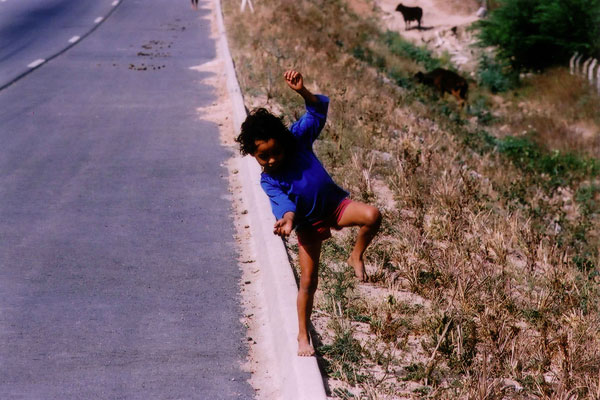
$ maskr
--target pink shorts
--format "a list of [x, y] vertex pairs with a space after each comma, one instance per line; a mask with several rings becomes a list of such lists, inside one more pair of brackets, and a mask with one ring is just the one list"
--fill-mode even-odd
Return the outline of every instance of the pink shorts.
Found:
[[331, 216], [324, 220], [320, 220], [312, 224], [312, 226], [304, 227], [297, 231], [298, 245], [302, 246], [323, 241], [331, 237], [331, 229], [340, 230], [341, 228], [338, 224], [346, 208], [353, 201], [348, 198], [344, 198], [339, 204]]

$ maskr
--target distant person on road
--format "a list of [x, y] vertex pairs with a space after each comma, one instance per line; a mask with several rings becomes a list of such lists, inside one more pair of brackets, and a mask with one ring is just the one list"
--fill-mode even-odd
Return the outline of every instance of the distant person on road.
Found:
[[270, 199], [272, 211], [277, 220], [274, 226], [274, 234], [287, 238], [295, 227], [298, 239], [301, 275], [297, 303], [299, 329], [298, 340], [298, 356], [314, 356], [314, 349], [310, 342], [308, 329], [318, 278], [318, 268], [322, 242], [331, 237], [331, 228], [338, 230], [344, 227], [356, 226], [360, 227], [354, 248], [347, 261], [353, 268], [356, 276], [361, 281], [367, 281], [367, 276], [364, 265], [363, 254], [380, 227], [381, 214], [376, 207], [350, 200], [346, 191], [337, 186], [314, 154], [312, 146], [325, 124], [329, 102], [328, 96], [315, 95], [305, 88], [302, 75], [295, 70], [287, 70], [283, 76], [288, 86], [302, 96], [306, 105], [306, 113], [288, 129], [279, 118], [263, 108], [253, 110], [242, 125], [241, 132], [236, 140], [240, 145], [240, 150], [243, 155], [251, 154], [262, 167], [261, 186]]

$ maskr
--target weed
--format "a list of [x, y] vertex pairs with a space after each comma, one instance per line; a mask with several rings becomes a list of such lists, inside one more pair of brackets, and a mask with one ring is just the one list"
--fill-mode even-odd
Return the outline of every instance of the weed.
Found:
[[425, 365], [422, 363], [414, 363], [404, 367], [405, 375], [401, 379], [405, 381], [420, 381], [425, 378]]
[[354, 273], [351, 267], [336, 271], [328, 268], [326, 266], [322, 266], [319, 272], [321, 277], [323, 290], [326, 294], [327, 302], [330, 306], [330, 310], [342, 317], [346, 313], [351, 299], [351, 292], [354, 287], [354, 283], [351, 278]]
[[339, 398], [343, 400], [353, 399], [357, 397], [356, 396], [346, 388], [335, 388], [332, 392]]
[[364, 381], [365, 376], [360, 373], [360, 365], [362, 358], [362, 348], [359, 342], [353, 337], [351, 329], [343, 326], [336, 322], [333, 323], [335, 335], [332, 345], [323, 345], [317, 350], [322, 354], [328, 356], [330, 364], [328, 372], [335, 376], [342, 378], [347, 381], [352, 385]]

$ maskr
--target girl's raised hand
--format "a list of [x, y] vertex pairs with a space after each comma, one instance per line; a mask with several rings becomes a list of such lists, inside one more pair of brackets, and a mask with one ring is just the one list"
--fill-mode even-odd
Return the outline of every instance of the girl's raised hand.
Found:
[[300, 91], [304, 86], [303, 83], [303, 79], [302, 74], [294, 70], [287, 70], [284, 74], [284, 78], [286, 82], [290, 88], [296, 91]]

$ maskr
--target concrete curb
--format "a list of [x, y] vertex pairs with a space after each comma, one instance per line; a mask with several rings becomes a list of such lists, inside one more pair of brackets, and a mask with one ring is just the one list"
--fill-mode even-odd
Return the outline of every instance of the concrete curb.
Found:
[[[281, 239], [272, 233], [272, 228], [275, 221], [271, 211], [269, 200], [260, 186], [260, 168], [255, 160], [248, 156], [240, 160], [239, 168], [244, 200], [248, 207], [252, 238], [258, 265], [264, 275], [263, 284], [263, 291], [266, 301], [266, 310], [269, 328], [273, 338], [273, 347], [279, 379], [281, 397], [285, 399], [313, 400], [326, 399], [323, 381], [315, 357], [297, 357], [297, 318], [296, 303], [297, 287], [285, 247]], [[217, 14], [218, 36], [218, 44], [224, 59], [227, 78], [227, 87], [233, 106], [233, 128], [238, 131], [247, 114], [237, 79], [232, 59], [229, 51], [220, 2], [215, 0], [215, 9]]]

